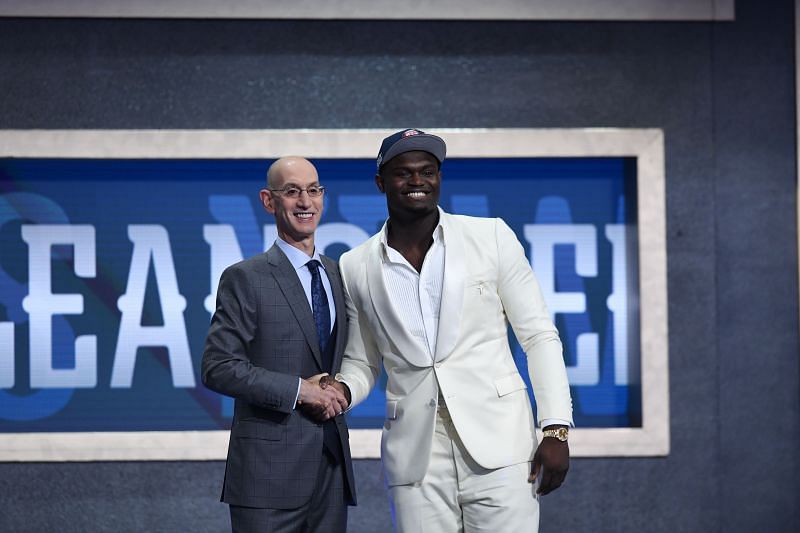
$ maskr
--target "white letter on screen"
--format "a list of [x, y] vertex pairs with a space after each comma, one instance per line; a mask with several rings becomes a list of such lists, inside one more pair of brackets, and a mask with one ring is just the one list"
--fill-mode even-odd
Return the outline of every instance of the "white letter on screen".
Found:
[[0, 322], [0, 388], [10, 388], [14, 387], [15, 381], [15, 367], [14, 322]]
[[[597, 277], [597, 255], [596, 230], [594, 226], [589, 224], [525, 224], [524, 229], [525, 238], [531, 245], [531, 264], [539, 282], [544, 297], [552, 316], [561, 313], [584, 313], [586, 309], [586, 295], [581, 292], [557, 292], [556, 287], [556, 279], [554, 249], [557, 244], [573, 245], [575, 249], [575, 270], [578, 275], [584, 277]], [[572, 385], [596, 385], [599, 381], [599, 339], [597, 333], [581, 333], [576, 340], [576, 365], [567, 367], [568, 378]]]
[[[143, 346], [164, 346], [168, 349], [173, 385], [177, 387], [195, 387], [195, 380], [183, 313], [186, 307], [186, 300], [179, 292], [168, 234], [165, 228], [159, 225], [129, 225], [128, 236], [134, 246], [126, 293], [119, 298], [117, 305], [122, 314], [111, 380], [111, 388], [131, 388], [137, 349]], [[153, 266], [164, 326], [142, 326], [141, 322], [144, 306], [145, 293], [151, 258]]]
[[[204, 306], [208, 313], [213, 315], [216, 305], [216, 295], [220, 277], [225, 268], [243, 259], [243, 254], [236, 235], [234, 226], [229, 224], [205, 224], [203, 228], [203, 236], [210, 248], [210, 291], [204, 302]], [[264, 224], [263, 229], [264, 251], [272, 246], [277, 236], [276, 226], [272, 224]]]
[[203, 238], [209, 244], [210, 252], [210, 292], [204, 301], [204, 307], [212, 315], [215, 309], [217, 289], [221, 275], [225, 268], [243, 259], [243, 255], [237, 239], [233, 226], [228, 224], [205, 224], [203, 228]]
[[628, 346], [628, 332], [627, 279], [625, 224], [608, 224], [605, 230], [606, 236], [612, 246], [612, 286], [611, 293], [607, 299], [607, 306], [613, 317], [614, 383], [618, 385], [628, 385], [630, 381], [628, 363], [629, 359]]
[[22, 238], [29, 246], [29, 294], [22, 300], [23, 309], [30, 315], [30, 388], [91, 388], [97, 385], [97, 338], [93, 335], [78, 336], [75, 340], [75, 367], [71, 369], [54, 369], [52, 363], [52, 317], [56, 314], [82, 314], [84, 309], [83, 295], [77, 294], [53, 294], [51, 280], [51, 251], [53, 244], [72, 245], [74, 250], [74, 271], [77, 276], [85, 278], [96, 277], [95, 242], [95, 229], [92, 225], [42, 224], [38, 225], [22, 225], [21, 230]]

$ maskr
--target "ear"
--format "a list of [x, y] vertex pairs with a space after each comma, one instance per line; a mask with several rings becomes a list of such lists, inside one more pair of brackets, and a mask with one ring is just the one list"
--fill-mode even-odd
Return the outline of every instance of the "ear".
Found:
[[275, 215], [274, 197], [271, 191], [267, 189], [262, 189], [260, 192], [260, 197], [262, 205], [266, 212]]
[[378, 189], [381, 193], [385, 193], [383, 182], [381, 175], [379, 173], [375, 175], [375, 183]]

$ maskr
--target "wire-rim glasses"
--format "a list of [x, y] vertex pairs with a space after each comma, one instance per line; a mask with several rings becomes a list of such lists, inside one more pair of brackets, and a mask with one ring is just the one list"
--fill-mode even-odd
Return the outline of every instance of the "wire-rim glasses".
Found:
[[322, 196], [325, 191], [325, 187], [321, 185], [313, 185], [305, 188], [301, 188], [296, 186], [288, 186], [281, 189], [268, 189], [274, 193], [278, 193], [286, 198], [295, 199], [299, 198], [303, 192], [307, 192], [308, 196], [313, 198]]

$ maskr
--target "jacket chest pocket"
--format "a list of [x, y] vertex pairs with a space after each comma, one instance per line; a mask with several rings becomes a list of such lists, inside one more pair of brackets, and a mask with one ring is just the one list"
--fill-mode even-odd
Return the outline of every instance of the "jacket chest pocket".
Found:
[[465, 287], [465, 293], [464, 298], [467, 308], [477, 311], [476, 316], [480, 316], [482, 320], [493, 316], [498, 310], [502, 311], [502, 305], [497, 290], [497, 285], [494, 280], [488, 279], [473, 279], [469, 279]]

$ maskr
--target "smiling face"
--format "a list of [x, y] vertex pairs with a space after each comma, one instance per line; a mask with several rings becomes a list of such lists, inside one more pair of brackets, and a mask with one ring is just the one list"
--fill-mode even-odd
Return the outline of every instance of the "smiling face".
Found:
[[387, 198], [387, 204], [391, 217], [415, 218], [424, 216], [437, 211], [440, 194], [441, 175], [438, 161], [432, 154], [422, 151], [409, 151], [401, 154], [393, 158], [381, 167], [379, 174], [375, 178], [376, 184], [381, 192], [385, 193]]
[[301, 192], [297, 198], [290, 198], [283, 192], [286, 188], [293, 187], [304, 189], [314, 185], [319, 185], [318, 175], [314, 166], [305, 159], [297, 157], [280, 158], [269, 168], [267, 188], [260, 190], [261, 201], [266, 211], [274, 215], [278, 235], [288, 243], [312, 255], [314, 247], [314, 232], [319, 224], [323, 209], [323, 195], [312, 197], [305, 191]]

